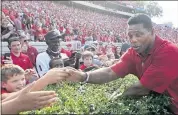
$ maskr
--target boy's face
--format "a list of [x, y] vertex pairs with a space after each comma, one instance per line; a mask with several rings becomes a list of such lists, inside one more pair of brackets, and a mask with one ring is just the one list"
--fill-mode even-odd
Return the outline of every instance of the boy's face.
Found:
[[55, 60], [54, 62], [53, 60], [52, 67], [53, 68], [63, 68], [64, 66], [64, 65], [63, 61], [59, 60]]
[[9, 78], [6, 82], [2, 82], [2, 87], [4, 88], [9, 92], [16, 92], [24, 88], [26, 84], [25, 76], [23, 74], [21, 75], [14, 75], [14, 76]]
[[86, 57], [85, 57], [83, 61], [84, 61], [84, 65], [88, 67], [91, 66], [92, 62], [93, 62], [93, 58], [90, 56]]

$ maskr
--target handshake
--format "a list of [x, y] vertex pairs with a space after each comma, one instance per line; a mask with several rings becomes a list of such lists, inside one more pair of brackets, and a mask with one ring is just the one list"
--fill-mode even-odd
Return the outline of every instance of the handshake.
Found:
[[80, 82], [85, 80], [86, 78], [85, 73], [81, 71], [74, 69], [76, 68], [69, 67], [65, 67], [63, 68], [54, 68], [48, 71], [43, 77], [44, 82], [47, 84], [51, 84], [58, 83], [64, 81]]

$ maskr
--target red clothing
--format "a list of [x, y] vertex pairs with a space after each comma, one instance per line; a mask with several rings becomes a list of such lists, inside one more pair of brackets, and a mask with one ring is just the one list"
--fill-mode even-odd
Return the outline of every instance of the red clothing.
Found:
[[36, 65], [36, 58], [38, 54], [38, 52], [36, 48], [32, 46], [29, 46], [27, 50], [27, 53], [23, 53], [27, 55], [34, 66]]
[[11, 93], [6, 90], [7, 89], [1, 88], [1, 89], [1, 94], [7, 93]]
[[81, 70], [85, 70], [83, 69], [87, 68], [83, 63], [80, 67]]
[[68, 57], [71, 57], [72, 53], [69, 51], [62, 48], [61, 51], [61, 53], [65, 53]]
[[172, 110], [178, 114], [178, 63], [178, 48], [173, 44], [158, 37], [156, 37], [154, 46], [147, 56], [146, 57], [142, 57], [131, 48], [122, 56], [120, 61], [116, 64], [111, 67], [111, 68], [119, 77], [123, 77], [129, 74], [133, 74], [137, 76], [143, 86], [151, 90], [159, 93], [163, 93], [168, 92], [168, 93], [172, 98], [172, 105], [175, 106], [176, 110]]
[[45, 29], [44, 28], [42, 32], [43, 34], [44, 35], [45, 35], [49, 32]]
[[14, 22], [15, 18], [15, 16], [13, 15], [11, 15], [9, 16], [12, 21]]
[[[87, 65], [86, 67], [83, 63], [80, 67], [81, 70], [85, 70], [87, 67]], [[93, 65], [94, 64], [90, 65], [93, 66]]]
[[17, 57], [13, 54], [11, 52], [11, 56], [13, 63], [13, 64], [18, 65], [24, 69], [24, 70], [28, 69], [32, 69], [33, 67], [32, 63], [27, 55], [26, 55], [22, 53], [21, 53], [19, 57]]
[[2, 10], [6, 16], [9, 15], [9, 10], [4, 8], [3, 10], [2, 8]]

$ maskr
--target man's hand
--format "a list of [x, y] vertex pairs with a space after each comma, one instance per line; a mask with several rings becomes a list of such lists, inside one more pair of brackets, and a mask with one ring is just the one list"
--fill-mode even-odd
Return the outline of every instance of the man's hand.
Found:
[[150, 90], [144, 87], [140, 82], [139, 80], [138, 82], [137, 82], [132, 85], [127, 89], [124, 91], [122, 95], [125, 96], [136, 96], [134, 97], [140, 96], [144, 96], [149, 94], [150, 92]]
[[66, 81], [79, 82], [83, 81], [87, 78], [85, 78], [85, 73], [81, 71], [74, 69], [76, 68], [68, 67], [64, 67], [67, 69], [65, 71], [69, 74], [66, 79]]
[[64, 70], [66, 69], [60, 68], [54, 68], [50, 70], [43, 76], [43, 80], [46, 82], [48, 83], [46, 84], [51, 84], [60, 82], [66, 79], [69, 75], [69, 73]]
[[13, 62], [11, 58], [12, 57], [6, 57], [8, 59], [5, 60], [1, 60], [5, 63], [3, 64], [13, 64]]
[[35, 83], [33, 83], [24, 88], [16, 99], [19, 107], [21, 110], [18, 112], [32, 110], [40, 109], [44, 107], [48, 106], [53, 103], [57, 100], [57, 96], [54, 91], [42, 91], [30, 92], [31, 89]]

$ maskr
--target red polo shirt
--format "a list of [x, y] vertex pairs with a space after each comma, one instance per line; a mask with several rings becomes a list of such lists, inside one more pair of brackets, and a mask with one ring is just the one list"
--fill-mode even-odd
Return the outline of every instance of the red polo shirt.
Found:
[[1, 88], [1, 89], [1, 94], [7, 93], [11, 93], [6, 90], [7, 89]]
[[[83, 63], [80, 67], [81, 70], [85, 70], [87, 67], [87, 65], [86, 67]], [[93, 65], [94, 64], [90, 65], [93, 66]]]
[[17, 57], [12, 53], [11, 52], [11, 57], [13, 61], [13, 64], [18, 65], [24, 69], [24, 70], [33, 68], [32, 62], [30, 60], [28, 56], [22, 53], [21, 53], [19, 57]]
[[29, 46], [27, 50], [27, 53], [23, 53], [27, 55], [34, 66], [36, 65], [36, 58], [38, 54], [38, 52], [36, 48], [32, 46]]
[[160, 93], [168, 92], [169, 94], [172, 98], [172, 103], [174, 107], [173, 111], [177, 114], [178, 114], [178, 49], [175, 45], [156, 36], [154, 46], [151, 51], [150, 51], [146, 57], [143, 57], [138, 54], [131, 48], [122, 56], [119, 62], [111, 67], [111, 68], [119, 77], [123, 77], [129, 74], [133, 74], [137, 76], [143, 86], [153, 91]]
[[63, 48], [61, 49], [61, 53], [65, 53], [68, 57], [71, 57], [72, 53], [70, 51], [66, 50]]

